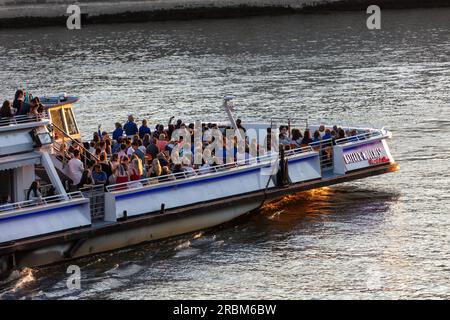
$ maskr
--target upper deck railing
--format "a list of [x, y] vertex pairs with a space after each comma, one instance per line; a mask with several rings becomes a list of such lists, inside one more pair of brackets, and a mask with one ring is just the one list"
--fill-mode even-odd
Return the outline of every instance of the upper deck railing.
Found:
[[76, 199], [80, 199], [84, 198], [83, 194], [78, 191], [76, 192], [70, 193], [66, 195], [56, 195], [38, 199], [29, 200], [20, 202], [12, 203], [5, 204], [0, 206], [0, 217], [1, 219], [2, 213], [35, 207], [66, 201]]
[[48, 113], [44, 111], [44, 112], [39, 114], [33, 115], [19, 115], [11, 117], [1, 117], [0, 120], [0, 127], [27, 123], [39, 122], [45, 119], [48, 119]]
[[[131, 181], [107, 186], [106, 188], [108, 192], [117, 191], [121, 191], [129, 189], [133, 189], [154, 184], [157, 182], [159, 186], [162, 183], [166, 183], [180, 179], [184, 179], [227, 171], [231, 169], [238, 168], [248, 165], [268, 163], [271, 161], [278, 159], [278, 154], [273, 153], [257, 157], [254, 157], [229, 163], [227, 163], [215, 166], [211, 166], [207, 168], [192, 169], [192, 170], [169, 174], [156, 177], [145, 178], [141, 180]], [[303, 153], [314, 151], [312, 147], [309, 146], [285, 151], [285, 156], [287, 157]]]

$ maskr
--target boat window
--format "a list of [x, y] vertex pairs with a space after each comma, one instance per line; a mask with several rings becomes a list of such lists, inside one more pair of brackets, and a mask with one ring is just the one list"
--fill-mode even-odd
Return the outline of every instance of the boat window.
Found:
[[79, 133], [78, 130], [73, 114], [72, 110], [71, 108], [67, 108], [65, 109], [64, 109], [66, 121], [67, 126], [69, 135], [75, 135]]
[[61, 129], [62, 130], [66, 131], [62, 118], [62, 109], [51, 109], [50, 111], [52, 123], [57, 127]]

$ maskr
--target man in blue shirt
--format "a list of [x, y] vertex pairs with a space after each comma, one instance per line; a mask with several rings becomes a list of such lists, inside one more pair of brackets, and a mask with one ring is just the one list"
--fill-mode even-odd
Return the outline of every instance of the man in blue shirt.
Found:
[[147, 121], [145, 118], [143, 121], [142, 119], [142, 124], [140, 128], [139, 129], [139, 136], [142, 140], [144, 138], [145, 134], [147, 134], [151, 135], [151, 131], [149, 127], [147, 125]]
[[135, 122], [134, 123], [134, 118], [131, 114], [130, 116], [129, 114], [127, 123], [124, 125], [123, 129], [124, 129], [127, 136], [133, 136], [138, 133], [138, 128]]
[[123, 131], [122, 126], [119, 122], [115, 123], [115, 130], [113, 132], [113, 140], [114, 140], [118, 141], [120, 136], [121, 138], [123, 135]]
[[92, 173], [92, 177], [94, 181], [94, 184], [99, 185], [105, 185], [107, 181], [107, 174], [104, 172], [99, 164], [96, 164]]

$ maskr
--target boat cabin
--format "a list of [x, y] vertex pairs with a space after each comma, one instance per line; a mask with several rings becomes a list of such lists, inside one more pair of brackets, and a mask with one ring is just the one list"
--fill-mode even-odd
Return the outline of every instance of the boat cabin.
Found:
[[64, 135], [68, 135], [73, 139], [81, 140], [81, 135], [73, 113], [73, 104], [79, 101], [79, 98], [74, 96], [66, 96], [64, 93], [56, 97], [49, 97], [45, 96], [40, 98], [41, 103], [43, 104], [47, 112], [52, 124], [54, 128], [54, 134], [56, 140], [62, 139]]

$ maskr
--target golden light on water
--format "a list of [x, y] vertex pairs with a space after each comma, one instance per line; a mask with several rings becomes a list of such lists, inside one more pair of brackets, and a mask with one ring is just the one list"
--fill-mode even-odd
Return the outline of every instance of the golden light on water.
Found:
[[21, 271], [21, 277], [14, 287], [13, 290], [13, 291], [17, 291], [17, 290], [22, 288], [26, 285], [36, 280], [33, 274], [34, 270], [30, 268], [26, 268]]

